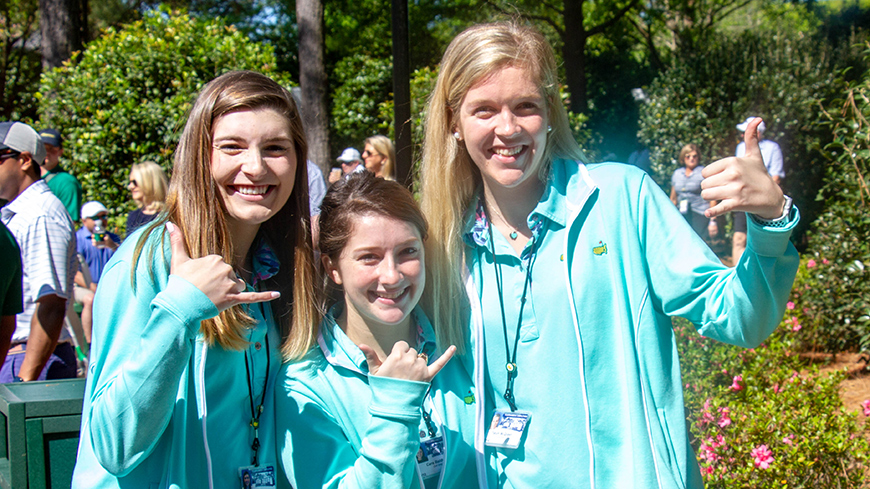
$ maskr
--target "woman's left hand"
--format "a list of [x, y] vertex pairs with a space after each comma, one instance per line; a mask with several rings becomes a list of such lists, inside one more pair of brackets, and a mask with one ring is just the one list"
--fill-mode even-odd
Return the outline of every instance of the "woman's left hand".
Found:
[[718, 204], [705, 211], [705, 217], [712, 218], [733, 211], [743, 211], [752, 213], [763, 219], [774, 219], [781, 216], [785, 201], [782, 190], [768, 173], [762, 159], [756, 127], [762, 122], [762, 118], [756, 118], [750, 124], [743, 135], [747, 153], [742, 157], [730, 157], [719, 160], [705, 167], [702, 173], [704, 177], [701, 196], [706, 200], [717, 200]]

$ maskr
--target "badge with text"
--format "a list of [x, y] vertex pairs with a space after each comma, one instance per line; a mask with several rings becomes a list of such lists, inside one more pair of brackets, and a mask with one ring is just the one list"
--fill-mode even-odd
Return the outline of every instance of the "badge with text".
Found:
[[494, 415], [488, 432], [485, 441], [485, 445], [493, 447], [514, 449], [519, 447], [523, 435], [531, 417], [531, 413], [519, 411], [514, 412], [497, 410]]
[[417, 465], [421, 476], [424, 480], [439, 477], [444, 465], [444, 442], [443, 437], [439, 436], [421, 442], [416, 457]]
[[240, 486], [243, 489], [273, 489], [277, 487], [276, 471], [274, 465], [262, 465], [258, 467], [252, 466], [243, 467], [239, 468]]

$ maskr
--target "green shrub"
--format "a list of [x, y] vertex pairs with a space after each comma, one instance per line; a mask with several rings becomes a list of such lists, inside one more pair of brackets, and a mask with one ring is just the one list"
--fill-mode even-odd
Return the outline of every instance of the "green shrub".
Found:
[[[146, 13], [144, 18], [119, 30], [109, 29], [101, 38], [90, 43], [85, 51], [77, 54], [62, 67], [44, 74], [38, 94], [42, 126], [58, 128], [64, 135], [66, 166], [81, 182], [85, 191], [84, 200], [100, 199], [112, 212], [111, 225], [120, 230], [124, 227], [126, 212], [134, 208], [125, 187], [131, 164], [151, 159], [170, 171], [171, 158], [195, 95], [208, 81], [229, 70], [244, 69], [259, 71], [274, 77], [275, 60], [270, 48], [253, 42], [223, 21], [199, 19], [186, 14], [163, 9]], [[289, 83], [278, 76], [279, 82]]]
[[870, 457], [870, 449], [856, 421], [856, 415], [845, 411], [838, 395], [838, 385], [844, 376], [839, 373], [824, 375], [803, 364], [794, 352], [797, 330], [788, 313], [786, 320], [764, 345], [756, 349], [745, 349], [727, 345], [698, 336], [687, 320], [674, 320], [686, 400], [693, 441], [707, 488], [778, 487], [810, 488], [829, 487], [857, 487], [864, 478], [864, 465]]
[[392, 64], [389, 57], [377, 58], [358, 54], [343, 59], [337, 63], [332, 75], [335, 79], [336, 88], [333, 94], [330, 125], [332, 136], [330, 140], [332, 153], [336, 155], [345, 147], [352, 146], [362, 151], [363, 141], [368, 137], [386, 131], [392, 116], [391, 112], [387, 118], [378, 110], [380, 101], [392, 99]]
[[804, 230], [818, 212], [819, 206], [815, 199], [824, 174], [825, 160], [817, 149], [831, 140], [830, 131], [818, 124], [818, 101], [831, 99], [842, 91], [842, 78], [837, 75], [839, 68], [855, 64], [854, 51], [846, 47], [837, 49], [817, 37], [800, 32], [764, 33], [745, 32], [737, 36], [712, 38], [703, 49], [676, 61], [673, 67], [658, 77], [647, 90], [651, 102], [642, 106], [639, 137], [649, 149], [653, 176], [663, 188], [669, 189], [671, 175], [678, 165], [677, 159], [681, 146], [693, 142], [700, 147], [703, 164], [732, 155], [740, 137], [735, 125], [751, 115], [763, 115], [767, 128], [766, 137], [779, 143], [783, 150], [786, 175], [784, 189], [794, 198], [804, 217], [793, 237], [800, 244]]

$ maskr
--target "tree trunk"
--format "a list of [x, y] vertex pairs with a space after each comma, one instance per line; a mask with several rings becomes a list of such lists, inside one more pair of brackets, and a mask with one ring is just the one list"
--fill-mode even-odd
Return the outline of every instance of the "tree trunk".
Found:
[[43, 69], [49, 69], [61, 66], [63, 62], [69, 59], [73, 51], [81, 51], [84, 43], [84, 36], [87, 30], [87, 11], [82, 9], [87, 5], [86, 0], [39, 0], [41, 40], [41, 48], [43, 63]]
[[321, 0], [297, 0], [296, 8], [299, 39], [298, 46], [298, 55], [300, 71], [301, 109], [309, 149], [308, 158], [322, 169], [327, 175], [332, 163], [329, 155], [326, 92], [327, 83], [324, 59], [323, 6]]
[[563, 15], [564, 20], [563, 57], [567, 83], [570, 94], [570, 110], [575, 113], [585, 113], [587, 109], [587, 89], [585, 48], [589, 35], [584, 26], [583, 0], [565, 0]]

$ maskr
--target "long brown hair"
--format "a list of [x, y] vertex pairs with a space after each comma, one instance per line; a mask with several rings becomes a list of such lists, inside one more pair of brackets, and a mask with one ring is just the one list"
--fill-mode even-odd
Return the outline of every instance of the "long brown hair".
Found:
[[[211, 159], [214, 123], [220, 116], [242, 109], [273, 109], [286, 118], [295, 149], [296, 169], [294, 186], [289, 200], [274, 216], [260, 226], [257, 239], [263, 238], [270, 244], [281, 264], [278, 273], [265, 282], [266, 290], [278, 290], [282, 296], [271, 303], [274, 318], [286, 341], [294, 341], [294, 332], [291, 327], [294, 317], [316, 315], [318, 311], [308, 311], [309, 304], [314, 304], [315, 280], [307, 182], [307, 145], [300, 115], [295, 102], [289, 92], [267, 76], [252, 71], [232, 71], [215, 78], [202, 89], [192, 108], [175, 153], [173, 171], [165, 211], [140, 238], [134, 252], [133, 278], [135, 287], [135, 266], [151, 233], [164, 227], [165, 221], [171, 221], [182, 230], [189, 255], [194, 259], [213, 254], [221, 256], [228, 263], [233, 263], [234, 251], [227, 223], [227, 211], [211, 172]], [[241, 349], [247, 345], [243, 332], [254, 323], [241, 304], [222, 311], [217, 317], [201, 322], [201, 333], [209, 344], [216, 342], [224, 348]]]

